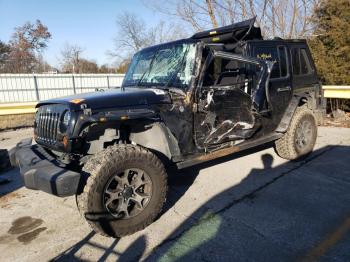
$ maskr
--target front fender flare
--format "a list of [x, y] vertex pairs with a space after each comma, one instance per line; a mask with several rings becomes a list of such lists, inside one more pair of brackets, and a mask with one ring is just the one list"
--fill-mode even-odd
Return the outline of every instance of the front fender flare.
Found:
[[143, 131], [139, 132], [131, 132], [129, 139], [130, 141], [146, 148], [154, 150], [159, 152], [166, 156], [170, 160], [181, 155], [177, 140], [168, 128], [162, 123], [154, 123], [147, 128]]

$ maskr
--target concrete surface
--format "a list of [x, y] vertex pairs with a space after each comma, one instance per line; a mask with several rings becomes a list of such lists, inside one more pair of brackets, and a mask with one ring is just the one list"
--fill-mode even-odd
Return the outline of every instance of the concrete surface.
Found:
[[[42, 192], [28, 190], [23, 187], [16, 169], [3, 173], [1, 177], [11, 179], [11, 183], [0, 185], [0, 247], [1, 261], [71, 261], [75, 260], [94, 261], [133, 261], [137, 260], [160, 261], [308, 261], [350, 261], [350, 129], [320, 127], [315, 152], [302, 162], [288, 162], [278, 157], [270, 146], [263, 147], [194, 168], [184, 170], [170, 177], [170, 187], [168, 200], [165, 210], [158, 220], [144, 230], [133, 235], [119, 239], [106, 238], [92, 232], [76, 209], [74, 197], [58, 198]], [[20, 139], [31, 136], [31, 129], [0, 133], [0, 148], [10, 148]]]

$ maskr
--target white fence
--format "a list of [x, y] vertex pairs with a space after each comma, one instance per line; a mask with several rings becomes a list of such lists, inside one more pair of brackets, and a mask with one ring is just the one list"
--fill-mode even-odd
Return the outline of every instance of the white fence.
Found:
[[94, 91], [98, 88], [106, 89], [111, 88], [117, 88], [121, 86], [124, 76], [123, 74], [0, 74], [0, 103], [32, 102], [52, 98], [69, 95]]

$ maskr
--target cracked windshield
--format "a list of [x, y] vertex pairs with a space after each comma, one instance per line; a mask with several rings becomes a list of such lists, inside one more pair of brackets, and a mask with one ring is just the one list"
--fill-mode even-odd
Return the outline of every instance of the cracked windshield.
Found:
[[191, 79], [195, 57], [196, 44], [178, 44], [176, 45], [166, 46], [155, 49], [147, 49], [136, 54], [133, 58], [123, 84], [124, 87], [131, 86], [151, 86], [164, 87], [176, 87], [183, 88], [187, 87]]

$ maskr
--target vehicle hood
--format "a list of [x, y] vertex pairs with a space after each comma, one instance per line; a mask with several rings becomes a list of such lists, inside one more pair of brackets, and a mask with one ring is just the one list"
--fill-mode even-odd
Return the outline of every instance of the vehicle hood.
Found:
[[141, 88], [131, 87], [133, 88], [118, 89], [114, 89], [103, 91], [99, 91], [63, 97], [42, 101], [37, 104], [37, 108], [43, 105], [54, 104], [68, 104], [70, 108], [75, 109], [80, 109], [82, 104], [85, 104], [87, 108], [96, 109], [106, 109], [120, 107], [140, 106], [144, 105], [163, 104], [171, 103], [171, 99], [168, 92], [160, 89], [152, 88]]

